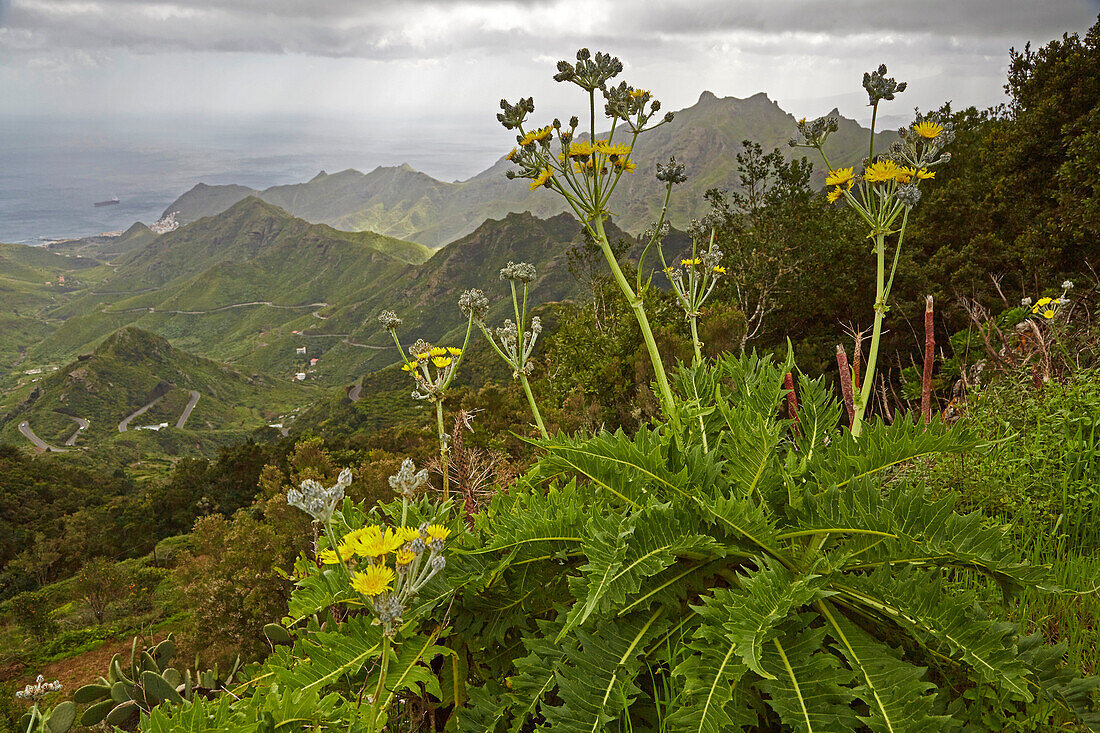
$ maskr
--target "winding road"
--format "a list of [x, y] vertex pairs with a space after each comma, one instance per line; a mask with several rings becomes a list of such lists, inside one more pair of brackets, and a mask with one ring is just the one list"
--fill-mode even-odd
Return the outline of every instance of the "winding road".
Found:
[[323, 308], [329, 306], [327, 302], [322, 302], [291, 306], [278, 305], [268, 301], [252, 301], [227, 305], [212, 309], [203, 311], [163, 310], [156, 309], [155, 306], [130, 308], [121, 310], [110, 310], [106, 306], [102, 309], [102, 313], [114, 314], [143, 311], [167, 314], [200, 315], [214, 313], [236, 308], [262, 305], [278, 309]]
[[129, 423], [135, 418], [143, 414], [151, 408], [164, 397], [162, 395], [129, 415], [120, 422], [118, 426], [118, 430], [121, 434], [128, 430]]
[[68, 452], [69, 449], [53, 446], [40, 439], [30, 428], [28, 421], [24, 421], [19, 424], [18, 428], [21, 433], [30, 440], [37, 449], [43, 452]]
[[190, 390], [191, 399], [181, 414], [181, 415], [176, 424], [176, 428], [181, 429], [184, 427], [191, 414], [191, 413], [201, 396], [200, 393], [194, 390]]
[[64, 445], [69, 446], [74, 446], [77, 439], [82, 431], [88, 428], [89, 422], [85, 419], [69, 415], [65, 415], [79, 424], [77, 430], [65, 441]]

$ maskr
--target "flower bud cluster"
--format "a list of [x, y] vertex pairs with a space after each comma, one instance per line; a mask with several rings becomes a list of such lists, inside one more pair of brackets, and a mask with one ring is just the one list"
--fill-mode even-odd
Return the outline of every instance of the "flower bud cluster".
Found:
[[340, 472], [336, 483], [327, 488], [317, 481], [312, 479], [307, 479], [301, 483], [300, 489], [290, 489], [287, 493], [287, 501], [289, 505], [294, 506], [313, 516], [316, 521], [329, 522], [336, 508], [345, 496], [345, 490], [350, 484], [352, 480], [352, 473], [349, 467]]
[[876, 71], [864, 73], [862, 84], [868, 94], [870, 106], [875, 106], [880, 100], [890, 101], [894, 99], [895, 94], [904, 92], [907, 87], [907, 82], [898, 83], [895, 79], [886, 77], [887, 69], [886, 64], [881, 64]]
[[532, 282], [536, 276], [536, 269], [532, 264], [526, 263], [514, 263], [510, 260], [505, 267], [500, 270], [500, 279], [521, 282], [525, 284]]
[[[694, 255], [694, 243], [699, 240], [693, 236], [693, 256], [680, 260], [679, 266], [666, 266], [664, 271], [671, 284], [678, 303], [684, 309], [686, 319], [697, 318], [701, 313], [701, 309], [719, 281], [726, 273], [725, 267], [720, 264], [723, 257], [722, 251], [713, 245], [713, 238], [708, 250], [698, 257]], [[699, 227], [703, 226], [701, 222], [693, 221]]]
[[459, 297], [459, 307], [462, 312], [468, 319], [472, 319], [476, 323], [483, 324], [489, 309], [489, 302], [483, 291], [479, 289], [468, 289]]
[[392, 331], [401, 325], [402, 321], [393, 310], [383, 310], [378, 317], [378, 321], [383, 329]]
[[676, 162], [675, 156], [671, 156], [667, 164], [657, 164], [657, 169], [656, 178], [660, 181], [667, 183], [668, 185], [684, 183], [687, 179], [684, 165]]
[[804, 147], [819, 148], [824, 145], [829, 135], [838, 129], [838, 118], [831, 115], [818, 118], [809, 123], [804, 117], [797, 122], [797, 137], [788, 141], [789, 147]]
[[618, 58], [602, 52], [596, 52], [594, 59], [587, 48], [581, 48], [576, 55], [576, 65], [563, 60], [557, 63], [558, 73], [553, 76], [555, 81], [574, 83], [586, 91], [592, 91], [596, 89], [604, 90], [609, 80], [623, 71], [623, 64]]
[[51, 693], [60, 691], [64, 685], [59, 681], [47, 682], [42, 674], [37, 676], [35, 683], [26, 685], [23, 690], [15, 693], [16, 698], [29, 701], [35, 703], [39, 702]]
[[525, 99], [521, 98], [516, 104], [512, 105], [503, 98], [500, 102], [500, 107], [504, 112], [496, 114], [498, 121], [507, 129], [514, 129], [519, 128], [526, 119], [527, 115], [534, 112], [534, 107], [533, 98], [529, 97]]
[[428, 480], [428, 469], [416, 470], [415, 465], [411, 459], [405, 458], [402, 463], [398, 473], [389, 477], [389, 485], [396, 493], [406, 499], [414, 499]]

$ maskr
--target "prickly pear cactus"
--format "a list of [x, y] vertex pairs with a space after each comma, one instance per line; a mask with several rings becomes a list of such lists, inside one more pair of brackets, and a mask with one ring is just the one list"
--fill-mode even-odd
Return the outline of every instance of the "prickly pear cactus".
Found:
[[109, 725], [132, 730], [142, 713], [147, 713], [164, 702], [179, 703], [192, 700], [196, 694], [207, 698], [217, 690], [231, 683], [240, 666], [239, 659], [224, 679], [220, 677], [216, 666], [211, 670], [199, 671], [197, 658], [195, 670], [187, 669], [181, 671], [168, 665], [175, 652], [175, 644], [171, 636], [151, 647], [138, 647], [138, 636], [133, 640], [129, 663], [125, 665], [119, 653], [111, 660], [106, 678], [100, 677], [98, 681], [77, 689], [73, 699], [77, 704], [88, 705], [80, 719], [81, 726], [92, 726], [104, 722]]

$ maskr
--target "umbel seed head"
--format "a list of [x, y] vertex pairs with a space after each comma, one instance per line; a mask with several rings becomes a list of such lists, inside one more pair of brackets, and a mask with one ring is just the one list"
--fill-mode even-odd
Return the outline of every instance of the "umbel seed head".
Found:
[[383, 310], [378, 317], [379, 324], [386, 330], [393, 330], [400, 326], [402, 321], [396, 314], [396, 313], [390, 310]]
[[483, 291], [479, 289], [468, 289], [459, 297], [459, 305], [460, 309], [467, 318], [471, 318], [478, 323], [483, 322], [489, 310], [489, 302]]

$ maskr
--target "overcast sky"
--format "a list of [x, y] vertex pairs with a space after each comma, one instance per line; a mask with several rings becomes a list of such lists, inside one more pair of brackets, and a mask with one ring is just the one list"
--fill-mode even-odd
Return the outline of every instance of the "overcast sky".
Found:
[[551, 80], [554, 62], [583, 46], [610, 51], [624, 60], [628, 82], [652, 90], [668, 110], [689, 106], [705, 88], [721, 96], [745, 97], [762, 90], [794, 114], [814, 116], [837, 106], [848, 116], [866, 119], [861, 72], [884, 61], [896, 77], [910, 82], [910, 89], [888, 113], [903, 114], [916, 105], [927, 108], [946, 100], [983, 106], [1000, 102], [1009, 47], [1044, 43], [1066, 32], [1082, 32], [1096, 21], [1100, 0], [843, 0], [828, 2], [789, 0], [478, 0], [0, 0], [0, 92], [5, 114], [66, 116], [87, 119], [139, 113], [224, 116], [317, 116], [401, 127], [433, 117], [460, 133], [467, 125], [490, 126], [500, 97], [535, 96], [537, 113], [568, 115], [566, 89]]

